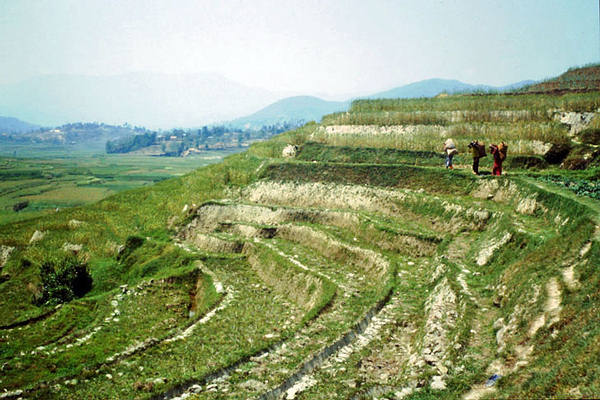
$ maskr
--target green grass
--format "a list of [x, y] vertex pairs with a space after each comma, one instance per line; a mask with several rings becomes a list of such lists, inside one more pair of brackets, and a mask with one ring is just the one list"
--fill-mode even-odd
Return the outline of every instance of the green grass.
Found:
[[438, 168], [427, 168], [403, 165], [398, 166], [373, 164], [339, 164], [295, 162], [291, 163], [278, 163], [269, 165], [264, 171], [262, 176], [271, 180], [282, 181], [334, 182], [344, 184], [353, 184], [408, 188], [418, 190], [423, 188], [432, 193], [465, 193], [469, 191], [475, 181], [471, 176], [463, 174], [454, 174], [450, 171], [445, 171]]
[[[597, 397], [600, 390], [599, 269], [598, 229], [600, 208], [593, 196], [598, 178], [596, 169], [575, 172], [544, 166], [536, 170], [521, 169], [541, 159], [530, 154], [506, 162], [511, 174], [503, 177], [474, 177], [467, 168], [446, 171], [436, 142], [424, 137], [411, 148], [386, 148], [373, 140], [336, 146], [311, 141], [325, 128], [313, 123], [252, 146], [247, 152], [230, 156], [222, 162], [188, 172], [195, 160], [174, 160], [166, 166], [161, 159], [107, 157], [0, 160], [0, 194], [7, 214], [13, 200], [29, 198], [31, 211], [0, 225], [0, 245], [15, 247], [0, 273], [9, 275], [0, 285], [0, 390], [27, 389], [26, 398], [151, 398], [178, 386], [199, 383], [204, 390], [193, 398], [250, 398], [277, 387], [299, 371], [309, 369], [309, 360], [353, 333], [369, 309], [385, 317], [376, 333], [339, 362], [330, 357], [315, 361], [314, 382], [298, 399], [352, 398], [376, 389], [387, 399], [406, 386], [416, 389], [408, 398], [461, 398], [472, 388], [485, 383], [492, 367], [504, 369], [492, 398]], [[376, 122], [440, 117], [438, 111], [470, 110], [477, 120], [445, 127], [466, 130], [458, 143], [472, 133], [469, 127], [501, 131], [508, 126], [517, 133], [557, 138], [562, 128], [543, 116], [546, 109], [586, 110], [599, 105], [593, 93], [558, 96], [454, 96], [440, 99], [356, 101], [351, 112]], [[33, 299], [41, 290], [40, 266], [47, 260], [64, 257], [64, 243], [82, 245], [79, 256], [87, 261], [93, 281], [92, 291], [55, 309], [49, 305], [36, 305]], [[270, 226], [249, 208], [233, 217], [223, 208], [217, 228], [203, 224], [203, 206], [183, 213], [184, 206], [253, 204], [252, 190], [272, 190], [256, 208], [288, 216]], [[178, 246], [178, 229], [183, 228], [241, 244], [242, 253], [208, 253]], [[510, 122], [491, 112], [499, 110], [532, 110], [530, 115]], [[545, 311], [554, 294], [548, 292], [550, 281], [558, 283], [560, 311]], [[300, 146], [297, 160], [283, 159], [280, 152], [288, 143]], [[205, 316], [209, 316], [184, 339], [168, 341]], [[442, 392], [430, 388], [432, 377], [442, 374], [447, 387]], [[252, 228], [268, 229], [274, 236], [255, 239]], [[35, 230], [47, 233], [40, 242], [28, 243]], [[545, 321], [533, 335], [528, 332], [540, 315]], [[431, 352], [443, 358], [443, 363], [423, 360]], [[145, 341], [150, 345], [134, 353], [126, 350]], [[60, 201], [65, 203], [58, 212], [43, 211]], [[504, 349], [498, 349], [499, 328], [503, 326]], [[462, 152], [458, 159], [470, 165], [470, 154]], [[340, 114], [329, 117], [333, 122], [353, 117]], [[386, 273], [381, 276], [379, 260], [386, 260]], [[122, 293], [121, 284], [138, 293]], [[524, 357], [520, 349], [531, 347], [531, 353]], [[226, 371], [227, 375], [215, 382], [212, 378]], [[286, 187], [299, 193], [280, 193]], [[441, 326], [428, 332], [437, 320]], [[263, 388], [254, 391], [248, 382]], [[497, 242], [508, 234], [506, 244]]]
[[[162, 180], [181, 175], [201, 166], [220, 161], [228, 152], [207, 152], [206, 157], [175, 158], [120, 155], [102, 155], [77, 152], [70, 154], [61, 152], [52, 158], [47, 158], [54, 153], [47, 154], [40, 150], [38, 154], [34, 151], [27, 153], [41, 158], [22, 158], [0, 157], [0, 224], [10, 223], [47, 214], [55, 210], [92, 203], [124, 190], [151, 185]], [[30, 204], [24, 209], [18, 212], [13, 212], [13, 205], [27, 200]]]

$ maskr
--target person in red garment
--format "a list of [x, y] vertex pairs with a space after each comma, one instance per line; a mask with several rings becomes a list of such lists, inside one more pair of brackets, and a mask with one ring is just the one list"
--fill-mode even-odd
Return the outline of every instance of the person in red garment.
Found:
[[507, 151], [507, 145], [503, 142], [498, 146], [494, 144], [490, 145], [490, 152], [492, 155], [494, 160], [492, 172], [492, 175], [500, 176], [502, 173], [502, 164], [506, 157]]

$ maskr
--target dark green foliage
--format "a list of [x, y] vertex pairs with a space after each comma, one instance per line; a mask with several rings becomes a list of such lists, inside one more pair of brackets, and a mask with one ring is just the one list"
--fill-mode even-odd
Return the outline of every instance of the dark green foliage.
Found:
[[582, 144], [574, 147], [569, 154], [562, 164], [562, 168], [570, 170], [583, 170], [593, 165], [597, 165], [600, 160], [600, 150], [593, 146]]
[[553, 144], [549, 151], [544, 155], [544, 159], [550, 164], [559, 164], [566, 158], [569, 153], [571, 149], [571, 145], [564, 143], [560, 144]]
[[42, 295], [38, 303], [42, 304], [46, 303], [55, 304], [65, 303], [75, 298], [81, 297], [91, 290], [92, 286], [92, 278], [90, 275], [87, 264], [81, 261], [75, 256], [69, 255], [62, 259], [45, 261], [41, 266], [40, 271], [40, 275], [42, 286]]
[[389, 148], [361, 148], [346, 146], [328, 146], [320, 143], [308, 142], [300, 147], [298, 154], [296, 158], [301, 160], [310, 161], [315, 160], [325, 162], [364, 163], [389, 164], [407, 163], [414, 164], [420, 164], [427, 163], [431, 160], [436, 160], [433, 162], [440, 165], [440, 159], [444, 158], [442, 153], [430, 151], [423, 151], [401, 150]]
[[549, 165], [542, 157], [536, 156], [515, 156], [509, 158], [508, 163], [510, 168], [515, 169], [528, 169], [535, 168], [540, 169], [545, 168]]
[[555, 176], [548, 176], [540, 179], [549, 182], [561, 185], [576, 193], [577, 195], [586, 196], [597, 199], [600, 199], [600, 182], [596, 181], [592, 181], [587, 179], [579, 179], [571, 177]]
[[585, 144], [600, 145], [600, 128], [589, 128], [580, 132], [579, 135], [580, 140]]
[[13, 168], [15, 169], [0, 170], [0, 181], [11, 180], [20, 180], [25, 178], [32, 179], [40, 179], [44, 178], [43, 172], [38, 170], [24, 169], [19, 169]]
[[113, 141], [108, 141], [106, 144], [106, 153], [125, 153], [140, 149], [151, 145], [155, 144], [156, 140], [156, 132], [151, 132], [138, 135], [130, 136]]
[[132, 235], [127, 238], [124, 246], [119, 252], [117, 256], [117, 260], [120, 261], [126, 260], [135, 250], [144, 244], [145, 240], [143, 237]]
[[29, 205], [29, 201], [21, 201], [23, 202], [19, 202], [13, 205], [13, 211], [17, 212], [25, 208]]

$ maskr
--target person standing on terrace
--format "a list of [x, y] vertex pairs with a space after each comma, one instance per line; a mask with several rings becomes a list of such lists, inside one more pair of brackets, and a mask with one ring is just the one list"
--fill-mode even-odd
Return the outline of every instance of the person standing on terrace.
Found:
[[452, 160], [454, 155], [458, 153], [458, 151], [454, 142], [451, 138], [449, 138], [444, 142], [444, 145], [443, 149], [446, 154], [446, 168], [449, 169], [453, 169]]
[[506, 157], [507, 153], [507, 146], [503, 141], [499, 146], [494, 144], [490, 145], [490, 153], [492, 154], [494, 161], [492, 172], [492, 175], [500, 176], [502, 173], [502, 164]]
[[481, 143], [476, 140], [471, 142], [468, 146], [471, 149], [473, 158], [473, 166], [472, 166], [474, 174], [479, 175], [479, 162], [480, 158], [486, 156], [485, 147], [484, 143]]

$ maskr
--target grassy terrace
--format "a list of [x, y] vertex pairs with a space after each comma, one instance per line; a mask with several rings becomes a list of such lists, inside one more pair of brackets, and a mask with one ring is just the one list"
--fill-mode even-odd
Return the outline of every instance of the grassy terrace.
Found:
[[[587, 111], [598, 107], [596, 95], [582, 94], [561, 96], [462, 96], [429, 100], [355, 101], [349, 114], [328, 116], [323, 125], [311, 124], [252, 146], [246, 153], [230, 156], [226, 160], [156, 184], [118, 193], [91, 204], [0, 225], [0, 314], [0, 395], [9, 398], [238, 399], [487, 398], [596, 397], [600, 394], [600, 331], [597, 323], [600, 301], [600, 207], [591, 196], [581, 196], [554, 183], [550, 176], [597, 184], [597, 168], [575, 173], [539, 163], [537, 172], [507, 159], [508, 177], [473, 176], [467, 168], [470, 156], [455, 171], [445, 171], [437, 148], [377, 145], [377, 134], [361, 144], [315, 143], [315, 135], [335, 125], [352, 126], [353, 113], [382, 129], [384, 118], [394, 118], [394, 124], [421, 116], [441, 119], [427, 127], [488, 126], [498, 130], [510, 127], [530, 141], [546, 129], [556, 129], [556, 138], [566, 140], [568, 130], [546, 114], [548, 109]], [[74, 250], [68, 245], [79, 245], [76, 258], [89, 269], [93, 284], [90, 292], [71, 300], [36, 301], [46, 290], [43, 264], [50, 260], [60, 264]], [[295, 159], [281, 157], [287, 144], [300, 146]], [[457, 110], [472, 120], [453, 123], [446, 112]], [[497, 110], [528, 110], [513, 120]], [[486, 380], [494, 374], [502, 376], [493, 386], [486, 386]]]

